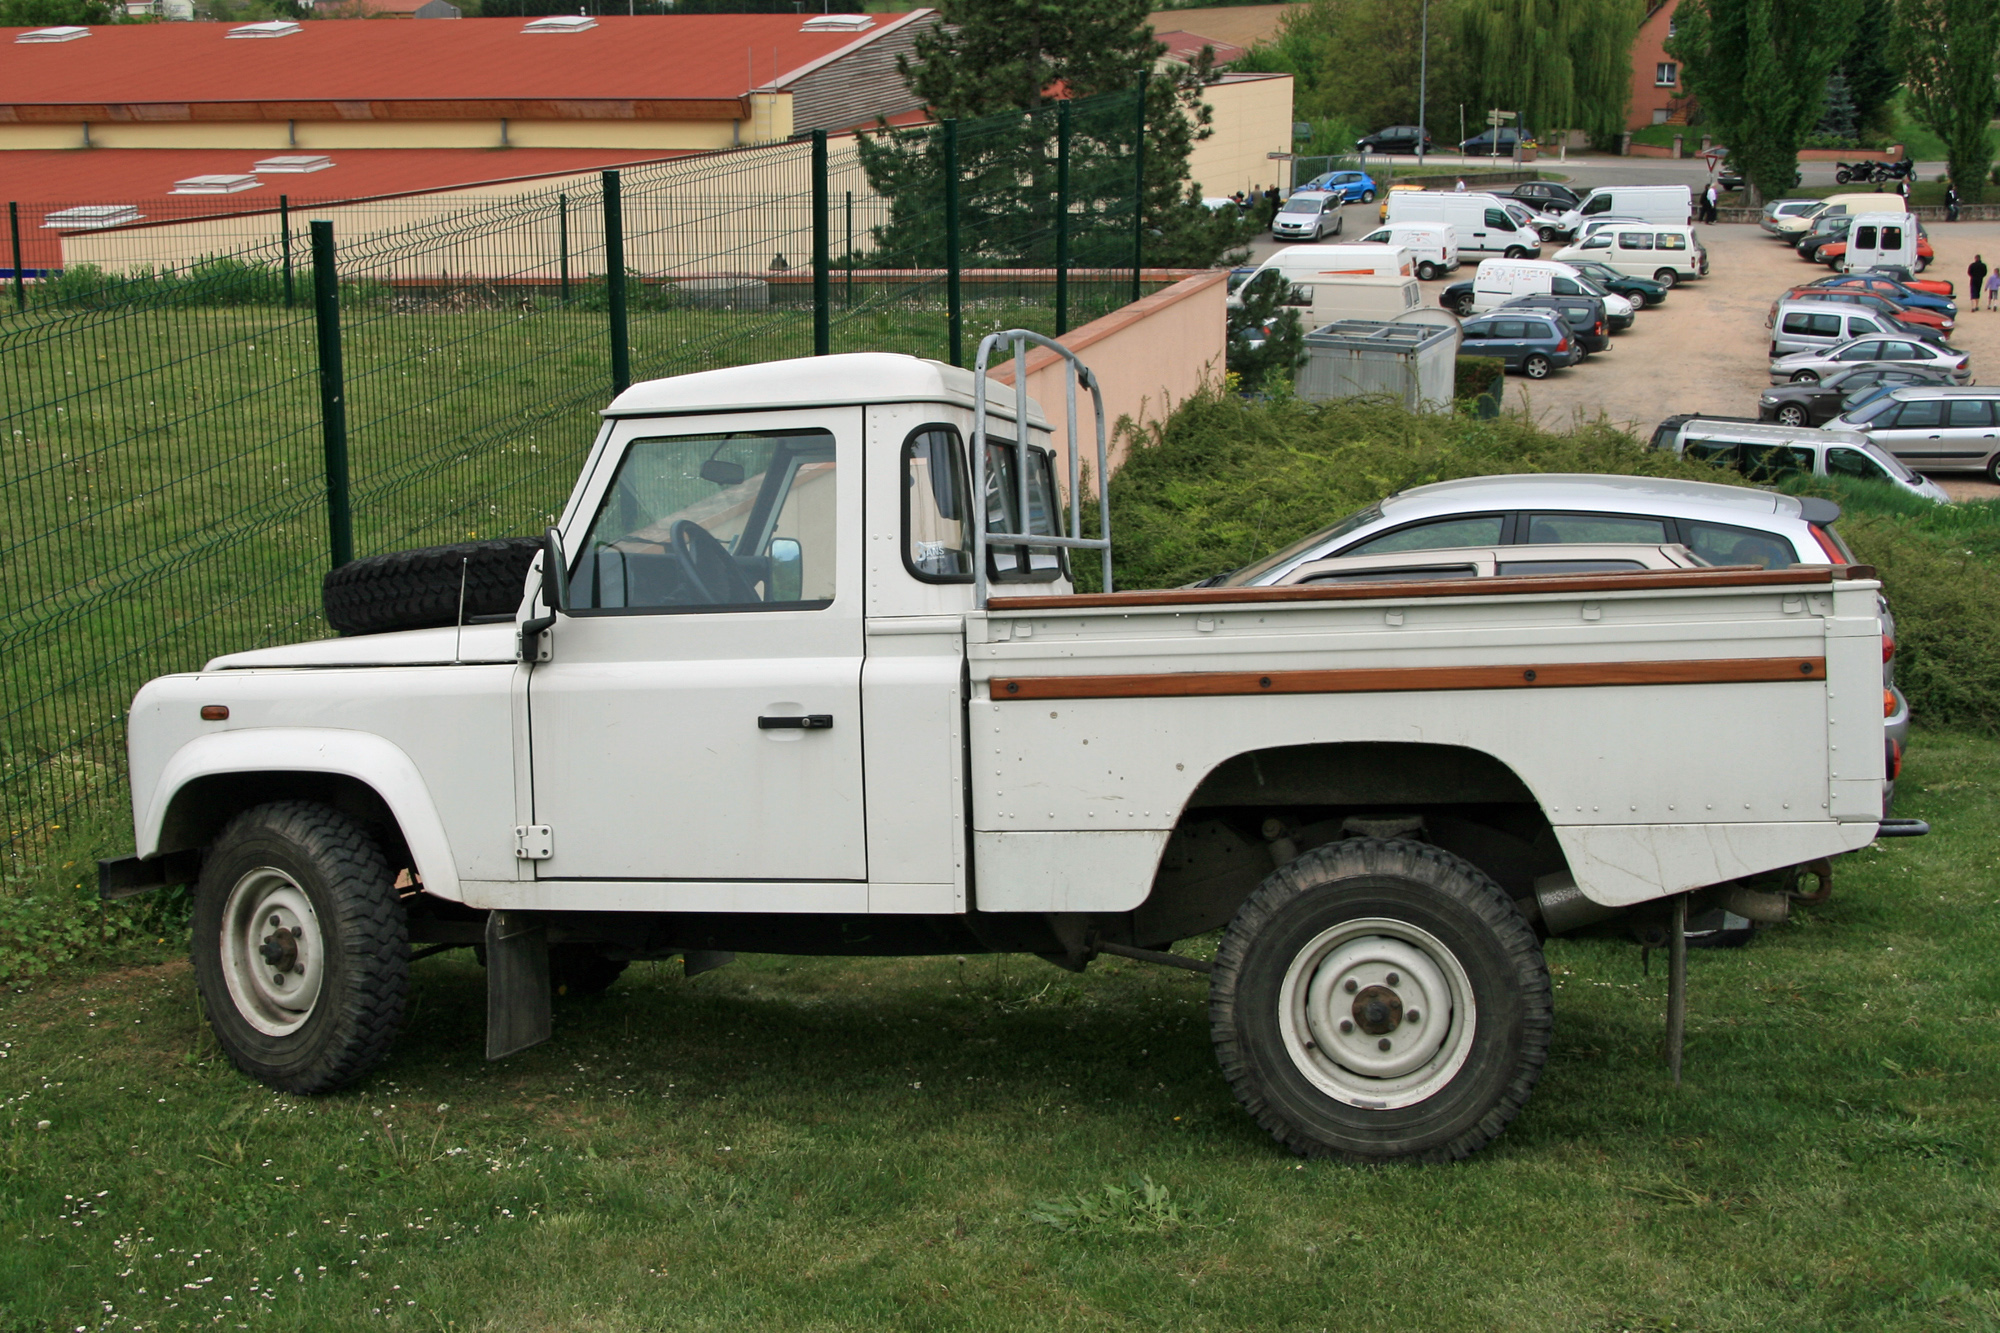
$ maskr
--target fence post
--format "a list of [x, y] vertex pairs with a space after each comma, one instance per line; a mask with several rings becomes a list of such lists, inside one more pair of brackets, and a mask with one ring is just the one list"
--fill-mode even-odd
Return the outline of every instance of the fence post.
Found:
[[[8, 208], [12, 256], [13, 286], [17, 310], [24, 310], [26, 304], [24, 278], [22, 272], [22, 252], [19, 223], [18, 202], [10, 201]], [[1973, 300], [1976, 307], [1977, 297], [1976, 293]]]
[[1071, 126], [1069, 101], [1065, 99], [1058, 104], [1057, 178], [1055, 232], [1055, 335], [1059, 338], [1067, 332], [1069, 292], [1070, 160]]
[[280, 231], [282, 259], [284, 306], [289, 309], [295, 305], [294, 267], [292, 253], [292, 235], [290, 227], [288, 195], [280, 195]]
[[566, 304], [570, 298], [570, 256], [567, 194], [558, 195], [558, 227], [560, 287], [560, 299]]
[[963, 332], [960, 257], [960, 237], [957, 120], [949, 119], [943, 122], [944, 146], [945, 225], [949, 343], [949, 361], [954, 366], [963, 366], [962, 336]]
[[845, 193], [845, 235], [844, 262], [846, 270], [845, 281], [845, 306], [851, 310], [853, 303], [854, 263], [855, 257], [853, 245], [853, 192], [850, 190]]
[[310, 222], [317, 340], [331, 566], [337, 569], [354, 560], [350, 499], [343, 367], [333, 224], [325, 219]]
[[625, 296], [625, 265], [619, 171], [607, 170], [602, 173], [611, 363], [614, 395], [625, 391], [631, 383], [629, 343]]
[[821, 128], [812, 131], [812, 149], [813, 313], [814, 356], [830, 355], [830, 230], [827, 132]]
[[1134, 302], [1140, 300], [1143, 239], [1144, 231], [1143, 209], [1145, 182], [1145, 149], [1147, 80], [1143, 75], [1138, 83], [1134, 157], [1135, 171], [1135, 187], [1133, 233], [1133, 262], [1130, 299]]

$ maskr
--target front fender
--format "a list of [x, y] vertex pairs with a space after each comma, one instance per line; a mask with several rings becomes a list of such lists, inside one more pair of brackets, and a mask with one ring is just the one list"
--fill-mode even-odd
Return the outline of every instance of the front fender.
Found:
[[427, 892], [452, 900], [460, 899], [459, 879], [447, 836], [430, 793], [414, 762], [402, 749], [378, 735], [352, 730], [324, 728], [248, 728], [199, 736], [178, 748], [164, 766], [151, 792], [135, 803], [139, 812], [135, 822], [137, 854], [144, 859], [158, 854], [163, 824], [176, 796], [193, 781], [212, 776], [265, 773], [320, 773], [344, 776], [366, 785], [381, 798], [397, 821]]

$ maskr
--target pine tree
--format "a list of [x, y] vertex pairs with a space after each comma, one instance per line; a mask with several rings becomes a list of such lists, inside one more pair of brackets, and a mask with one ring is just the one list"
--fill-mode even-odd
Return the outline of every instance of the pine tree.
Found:
[[[1241, 305], [1229, 310], [1227, 317], [1228, 341], [1227, 370], [1238, 377], [1242, 390], [1254, 391], [1273, 387], [1278, 380], [1287, 382], [1306, 359], [1303, 328], [1296, 306], [1287, 302], [1294, 289], [1280, 274], [1268, 269], [1249, 282], [1240, 293]], [[1263, 329], [1266, 337], [1255, 345], [1243, 335], [1254, 329]]]
[[1857, 108], [1846, 79], [1837, 69], [1827, 80], [1824, 105], [1819, 118], [1812, 132], [1812, 138], [1826, 146], [1849, 147], [1857, 141], [1858, 129]]

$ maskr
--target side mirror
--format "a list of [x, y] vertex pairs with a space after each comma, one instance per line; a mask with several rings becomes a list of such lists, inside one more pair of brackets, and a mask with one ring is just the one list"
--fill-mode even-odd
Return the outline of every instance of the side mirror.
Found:
[[776, 538], [771, 541], [769, 556], [769, 585], [766, 590], [765, 602], [796, 602], [802, 600], [803, 556], [800, 542], [791, 538]]
[[543, 544], [542, 595], [544, 603], [553, 611], [567, 613], [570, 609], [567, 565], [559, 530], [550, 526], [545, 533]]

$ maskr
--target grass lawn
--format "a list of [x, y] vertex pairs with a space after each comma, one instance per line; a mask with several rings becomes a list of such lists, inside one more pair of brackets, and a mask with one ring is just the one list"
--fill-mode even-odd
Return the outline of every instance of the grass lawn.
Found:
[[1686, 1084], [1671, 1088], [1659, 1059], [1666, 968], [1614, 936], [1553, 943], [1558, 1032], [1533, 1102], [1495, 1146], [1457, 1167], [1368, 1169], [1296, 1161], [1275, 1148], [1234, 1104], [1209, 1055], [1201, 978], [1113, 959], [1076, 978], [1029, 959], [811, 960], [757, 957], [689, 982], [667, 964], [638, 966], [604, 998], [558, 1005], [554, 1041], [496, 1065], [481, 1060], [482, 973], [457, 954], [418, 963], [409, 1027], [391, 1059], [359, 1087], [315, 1100], [279, 1095], [236, 1074], [206, 1035], [177, 939], [149, 946], [103, 975], [68, 974], [0, 998], [0, 1328], [869, 1329], [1911, 1330], [2000, 1326], [1996, 1145], [2000, 1140], [2000, 890], [2000, 742], [1934, 730], [1918, 735], [1898, 805], [1938, 831], [1843, 859], [1833, 898], [1741, 950], [1695, 953]]

